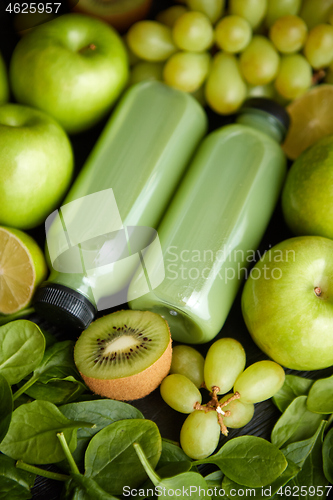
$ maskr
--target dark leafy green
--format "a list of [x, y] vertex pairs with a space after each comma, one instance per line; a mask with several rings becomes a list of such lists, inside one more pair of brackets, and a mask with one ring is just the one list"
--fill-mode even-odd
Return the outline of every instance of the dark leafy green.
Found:
[[0, 314], [0, 326], [4, 325], [19, 319], [20, 318], [25, 318], [35, 312], [34, 308], [30, 307], [31, 308], [26, 308], [15, 313], [7, 315], [4, 315]]
[[0, 343], [1, 347], [0, 354], [0, 372], [6, 379], [10, 385], [18, 383], [38, 366], [42, 360], [45, 348], [45, 339], [39, 327], [33, 323], [27, 320], [17, 320], [0, 327]]
[[287, 467], [287, 460], [279, 449], [264, 439], [254, 436], [243, 436], [234, 438], [223, 445], [217, 453], [207, 458], [194, 462], [194, 466], [204, 463], [212, 463], [218, 466], [225, 475], [237, 483], [253, 488], [264, 486], [271, 483], [277, 479]]
[[228, 497], [223, 493], [225, 493], [222, 489], [222, 481], [224, 476], [221, 470], [220, 470], [213, 472], [205, 476], [205, 480], [207, 484], [208, 489], [207, 491], [211, 498], [213, 500], [219, 499], [220, 500], [228, 500]]
[[206, 481], [199, 473], [193, 472], [189, 472], [181, 473], [175, 476], [167, 478], [162, 478], [155, 472], [142, 448], [138, 443], [134, 443], [135, 450], [145, 471], [155, 487], [157, 496], [176, 500], [182, 497], [191, 496], [192, 499], [197, 500], [201, 500], [205, 498], [211, 498], [205, 493], [208, 487]]
[[69, 403], [76, 400], [86, 389], [85, 385], [71, 376], [61, 379], [54, 379], [45, 384], [38, 381], [25, 392], [30, 398], [48, 401], [57, 405]]
[[162, 439], [162, 451], [160, 459], [158, 463], [158, 468], [161, 468], [171, 463], [180, 462], [186, 462], [191, 460], [184, 452], [179, 445], [175, 444], [168, 440]]
[[71, 450], [74, 450], [76, 446], [76, 431], [78, 427], [94, 425], [89, 423], [72, 421], [66, 418], [54, 404], [43, 401], [35, 401], [28, 404], [22, 405], [13, 412], [9, 429], [5, 437], [0, 446], [0, 451], [14, 459], [19, 459], [32, 464], [48, 464], [57, 462], [63, 460], [65, 457], [56, 435], [59, 432], [63, 431], [67, 441]]
[[225, 476], [222, 482], [222, 488], [225, 492], [227, 498], [234, 498], [232, 499], [244, 498], [244, 496], [266, 499], [272, 498], [278, 490], [290, 481], [294, 477], [298, 474], [301, 469], [297, 466], [291, 461], [288, 461], [287, 467], [277, 479], [263, 488], [262, 487], [254, 488], [250, 490], [245, 488], [242, 485], [238, 484]]
[[77, 446], [73, 454], [73, 456], [79, 468], [82, 468], [84, 463], [84, 454], [91, 438], [98, 432], [105, 427], [118, 420], [131, 419], [139, 419], [144, 418], [141, 412], [129, 404], [118, 401], [106, 399], [101, 400], [79, 402], [63, 405], [59, 409], [68, 419], [76, 421], [86, 421], [95, 423], [95, 428], [79, 428], [77, 434]]
[[298, 467], [302, 468], [306, 459], [311, 453], [318, 439], [322, 434], [324, 429], [326, 428], [327, 422], [322, 420], [317, 430], [311, 438], [305, 440], [294, 442], [283, 448], [281, 450], [287, 459], [293, 461]]
[[277, 407], [282, 413], [286, 410], [290, 403], [297, 397], [303, 395], [307, 395], [310, 389], [314, 382], [312, 379], [308, 379], [303, 377], [292, 375], [286, 375], [284, 384], [280, 390], [276, 393], [272, 399], [274, 403]]
[[307, 406], [309, 410], [315, 413], [325, 414], [329, 414], [333, 413], [333, 376], [318, 380], [314, 383], [309, 392], [307, 400]]
[[154, 422], [142, 419], [133, 419], [129, 420], [121, 420], [113, 423], [98, 432], [91, 440], [87, 448], [85, 456], [85, 475], [94, 479], [107, 492], [114, 495], [121, 494], [125, 486], [136, 488], [146, 480], [147, 476], [133, 447], [133, 443], [139, 443], [150, 461], [152, 467], [156, 467], [160, 457], [162, 446], [160, 434], [158, 428]]
[[91, 478], [86, 477], [80, 474], [72, 474], [71, 475], [74, 483], [78, 486], [79, 491], [75, 491], [75, 497], [79, 498], [83, 498], [87, 500], [117, 500], [116, 497], [109, 494], [104, 490]]
[[0, 500], [24, 500], [32, 498], [30, 490], [34, 483], [35, 479], [35, 475], [18, 469], [14, 466], [16, 461], [4, 455], [0, 454]]
[[333, 483], [333, 427], [327, 434], [324, 440], [322, 452], [323, 456], [323, 468], [324, 474], [327, 480], [331, 483]]
[[0, 444], [7, 432], [9, 427], [13, 410], [13, 400], [11, 388], [6, 379], [0, 374]]
[[306, 404], [307, 396], [300, 396], [295, 398], [276, 423], [271, 434], [271, 442], [279, 448], [290, 443], [307, 439], [311, 437], [316, 431], [324, 416], [309, 411]]

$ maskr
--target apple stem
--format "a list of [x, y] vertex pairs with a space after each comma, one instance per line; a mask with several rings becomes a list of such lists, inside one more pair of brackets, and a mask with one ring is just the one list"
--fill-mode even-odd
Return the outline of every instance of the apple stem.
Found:
[[94, 44], [92, 43], [88, 45], [79, 50], [79, 53], [81, 53], [87, 50], [92, 50], [92, 51], [96, 50], [97, 46]]
[[314, 291], [316, 295], [316, 296], [320, 297], [322, 293], [322, 291], [320, 287], [316, 287], [315, 286]]

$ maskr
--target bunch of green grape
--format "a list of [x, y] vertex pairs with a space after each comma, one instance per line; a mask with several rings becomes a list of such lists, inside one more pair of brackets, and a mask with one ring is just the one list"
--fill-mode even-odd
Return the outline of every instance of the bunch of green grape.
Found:
[[[202, 459], [213, 453], [219, 443], [220, 433], [228, 434], [227, 428], [239, 428], [244, 426], [252, 419], [254, 412], [254, 404], [270, 398], [282, 387], [285, 379], [285, 372], [280, 365], [272, 361], [267, 360], [256, 362], [244, 370], [246, 362], [245, 352], [241, 344], [233, 338], [222, 338], [213, 343], [209, 349], [206, 358], [193, 348], [186, 345], [179, 345], [174, 348], [170, 373], [161, 383], [160, 392], [163, 399], [170, 407], [179, 412], [189, 414], [181, 428], [180, 437], [180, 443], [185, 453], [193, 459]], [[212, 398], [207, 404], [202, 405], [201, 387], [208, 389]]]
[[132, 69], [131, 84], [146, 79], [155, 79], [163, 81], [169, 85], [195, 95], [201, 103], [207, 104], [216, 112], [223, 115], [234, 113], [248, 96], [263, 96], [275, 99], [285, 104], [299, 96], [326, 75], [326, 81], [333, 83], [333, 0], [178, 0], [178, 3], [159, 13], [155, 20], [146, 20], [138, 22], [129, 29], [125, 39], [131, 54]]

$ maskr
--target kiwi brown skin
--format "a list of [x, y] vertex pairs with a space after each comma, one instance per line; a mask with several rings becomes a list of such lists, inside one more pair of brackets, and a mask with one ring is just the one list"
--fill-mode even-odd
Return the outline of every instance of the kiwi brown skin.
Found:
[[112, 399], [124, 401], [129, 401], [143, 398], [149, 394], [157, 388], [168, 374], [170, 369], [172, 356], [172, 343], [171, 338], [167, 348], [159, 359], [153, 364], [141, 372], [132, 376], [115, 379], [104, 380], [95, 378], [87, 377], [82, 373], [80, 373], [87, 386], [96, 394]]
[[[119, 311], [95, 320], [81, 336], [78, 340], [74, 350], [74, 360], [81, 375], [87, 386], [95, 393], [108, 398], [124, 401], [129, 401], [143, 398], [157, 388], [170, 371], [172, 356], [172, 341], [169, 327], [167, 321], [156, 313], [148, 311], [131, 311]], [[147, 354], [154, 338], [160, 339], [161, 347], [155, 354], [160, 356], [154, 359], [150, 365], [143, 366], [136, 374], [132, 364], [132, 374], [124, 376], [117, 374], [117, 360], [124, 359], [125, 363], [124, 368], [127, 362], [132, 356], [136, 357], [136, 351], [140, 352], [144, 349], [148, 349]], [[138, 342], [132, 353], [126, 350], [124, 351], [104, 352], [104, 349], [123, 336], [137, 337]], [[102, 366], [106, 359], [108, 364], [106, 374], [104, 366], [100, 371], [98, 366]], [[149, 332], [152, 324], [154, 329]], [[109, 378], [112, 373], [115, 378]], [[147, 363], [151, 362], [147, 357]]]

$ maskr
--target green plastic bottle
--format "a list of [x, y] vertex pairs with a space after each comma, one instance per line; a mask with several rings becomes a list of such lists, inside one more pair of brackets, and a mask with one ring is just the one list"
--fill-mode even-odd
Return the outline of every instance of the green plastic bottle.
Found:
[[117, 106], [84, 166], [74, 183], [61, 209], [50, 216], [47, 221], [47, 243], [51, 266], [51, 276], [36, 293], [35, 307], [38, 312], [52, 321], [85, 328], [93, 319], [97, 311], [125, 303], [122, 294], [140, 263], [140, 252], [151, 243], [152, 228], [156, 229], [198, 144], [206, 132], [207, 122], [205, 112], [193, 97], [159, 82], [144, 82], [131, 87]]
[[[238, 116], [237, 123], [223, 127], [208, 135], [199, 148], [171, 204], [158, 229], [164, 260], [165, 278], [161, 284], [144, 295], [141, 291], [144, 277], [142, 272], [137, 272], [129, 286], [129, 297], [138, 296], [129, 303], [132, 309], [150, 310], [161, 314], [169, 323], [173, 339], [184, 343], [202, 343], [212, 340], [222, 328], [241, 283], [272, 215], [286, 174], [286, 159], [280, 146], [289, 125], [289, 116], [283, 108], [269, 99], [253, 98], [245, 103]], [[156, 257], [156, 266], [161, 265]], [[154, 254], [149, 260], [154, 262]]]

